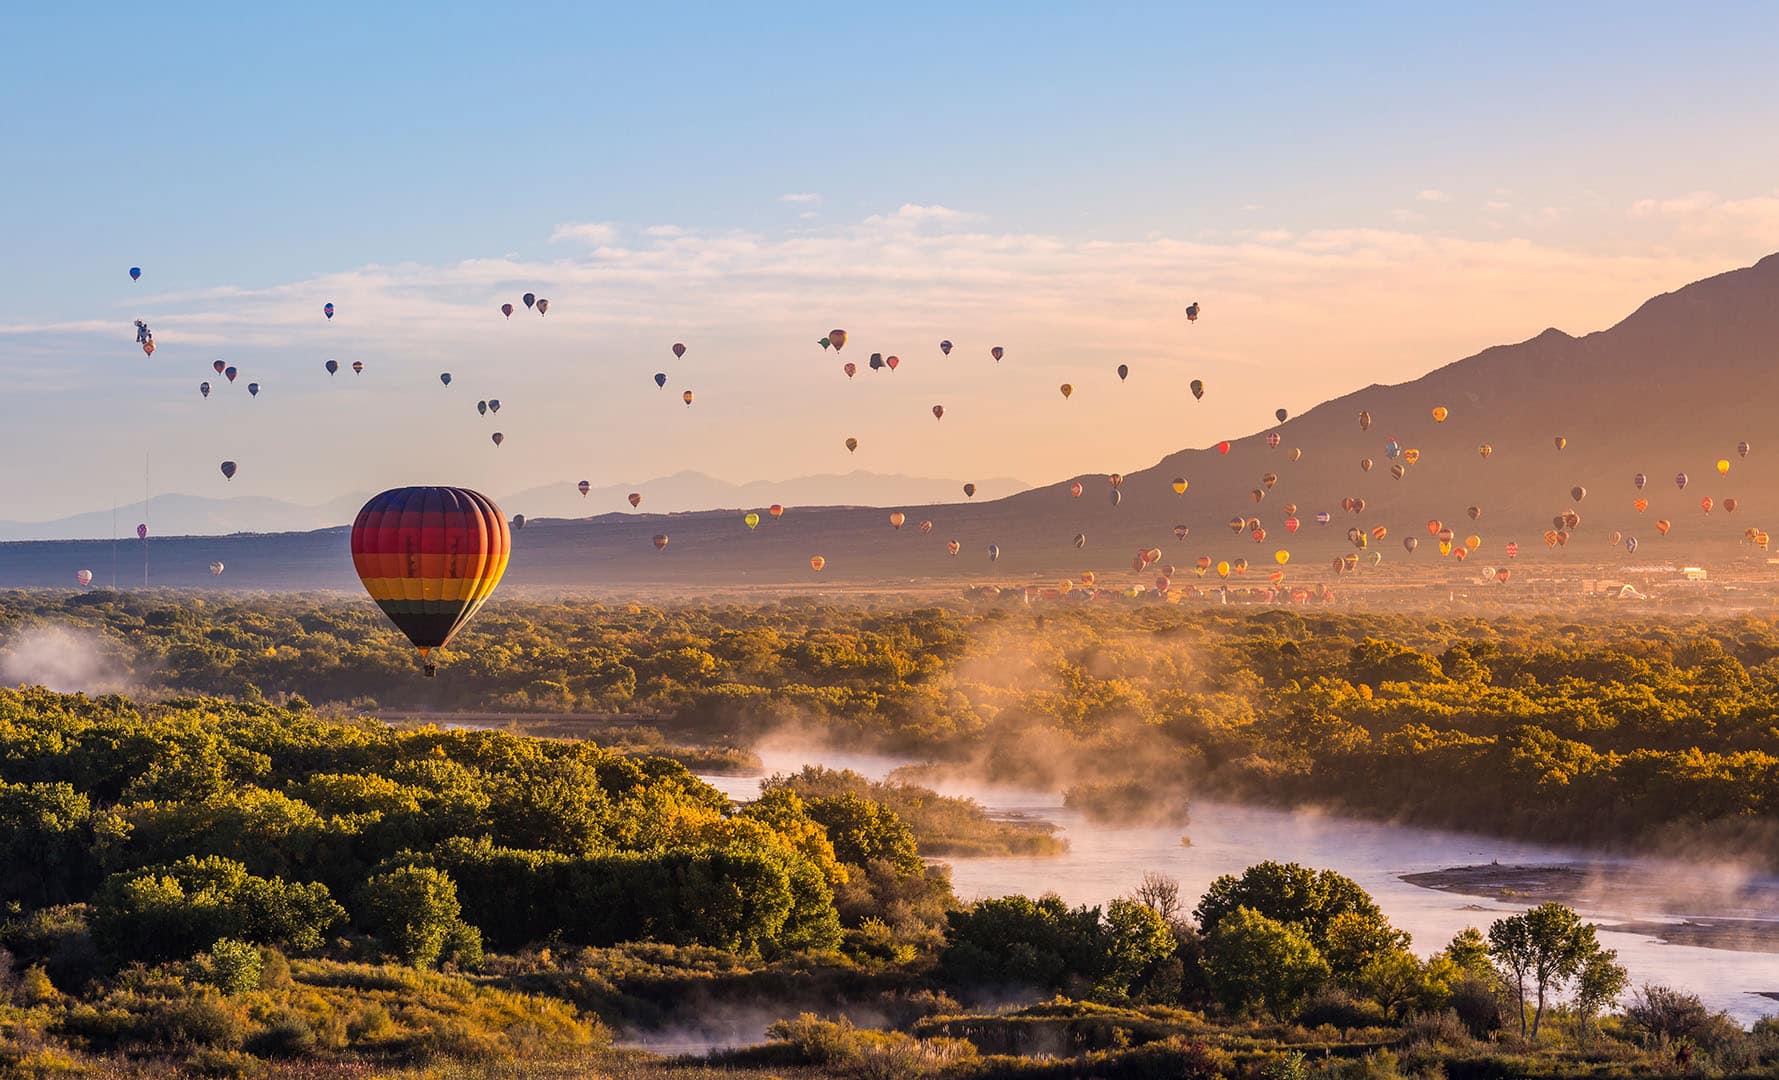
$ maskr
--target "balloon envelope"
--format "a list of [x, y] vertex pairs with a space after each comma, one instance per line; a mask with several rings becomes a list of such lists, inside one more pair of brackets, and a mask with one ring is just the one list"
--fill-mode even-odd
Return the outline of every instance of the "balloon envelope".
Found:
[[129, 274], [132, 280], [138, 280], [142, 273], [140, 267], [130, 267]]
[[237, 473], [237, 464], [233, 461], [223, 461], [220, 466], [220, 470], [226, 479], [231, 479]]

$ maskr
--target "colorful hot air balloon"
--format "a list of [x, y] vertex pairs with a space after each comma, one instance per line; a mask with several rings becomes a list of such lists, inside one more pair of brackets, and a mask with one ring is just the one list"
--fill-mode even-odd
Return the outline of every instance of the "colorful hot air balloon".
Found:
[[337, 360], [329, 359], [324, 364], [324, 368], [331, 376], [337, 373], [339, 366]]
[[1276, 432], [1271, 432], [1266, 435], [1265, 440], [1269, 448], [1277, 449], [1282, 441], [1280, 433]]
[[247, 388], [250, 396], [257, 397], [261, 386], [256, 382], [249, 383]]
[[238, 370], [233, 366], [229, 366], [224, 369], [223, 373], [226, 379], [231, 383], [235, 381], [238, 375]]
[[1171, 489], [1178, 495], [1183, 495], [1188, 489], [1189, 483], [1185, 477], [1175, 477], [1171, 482]]
[[1083, 493], [1083, 485], [1078, 481], [1071, 483], [1070, 490], [1071, 497], [1079, 498]]
[[326, 318], [331, 320], [335, 313], [335, 308], [333, 302], [328, 302], [324, 304], [323, 312]]
[[1633, 476], [1633, 484], [1636, 489], [1641, 490], [1647, 485], [1647, 477], [1643, 472], [1639, 472]]
[[219, 576], [225, 570], [225, 565], [220, 561], [213, 561], [209, 566], [209, 570], [213, 576]]
[[1372, 424], [1372, 419], [1371, 414], [1367, 411], [1362, 410], [1358, 415], [1358, 419], [1359, 425], [1362, 431], [1369, 430]]
[[1358, 462], [1363, 472], [1367, 472], [1371, 471], [1374, 465], [1373, 459], [1369, 457], [1364, 457]]
[[549, 303], [548, 299], [540, 298], [536, 302], [536, 309], [540, 316], [544, 315], [548, 309]]
[[888, 521], [892, 529], [899, 530], [903, 527], [906, 519], [904, 513], [899, 510], [888, 515]]
[[885, 359], [886, 366], [892, 371], [896, 370], [899, 366], [900, 362], [899, 356], [891, 355]]
[[1586, 495], [1586, 488], [1578, 485], [1571, 488], [1570, 494], [1574, 501], [1579, 502], [1583, 500]]
[[760, 522], [760, 515], [756, 512], [751, 511], [744, 515], [743, 521], [745, 526], [751, 531], [755, 530]]
[[1730, 469], [1730, 462], [1726, 459], [1719, 459], [1716, 464], [1716, 469], [1720, 475], [1726, 475]]
[[218, 359], [212, 362], [212, 369], [218, 374], [222, 374], [228, 366], [224, 360]]
[[639, 507], [643, 497], [640, 492], [633, 492], [628, 494], [627, 499], [630, 505], [634, 508]]
[[443, 385], [448, 387], [451, 383], [452, 379], [452, 375], [448, 372], [444, 372], [439, 375], [439, 379]]
[[1274, 558], [1276, 563], [1280, 565], [1284, 565], [1288, 563], [1290, 558], [1290, 551], [1281, 549], [1274, 552]]
[[768, 509], [769, 516], [775, 520], [781, 518], [785, 508], [780, 504], [772, 504]]
[[361, 374], [365, 366], [362, 361], [354, 361], [351, 366], [355, 374]]
[[211, 389], [211, 384], [207, 381], [202, 381], [199, 388], [202, 397], [206, 398], [210, 395]]
[[500, 308], [504, 316], [509, 319], [513, 313], [514, 309], [512, 303], [503, 303]]
[[534, 305], [536, 298], [534, 293], [527, 292], [522, 297], [522, 301], [527, 310], [531, 309]]
[[146, 523], [140, 523], [135, 530], [140, 540], [146, 540], [149, 531]]
[[1751, 448], [1748, 442], [1746, 440], [1738, 442], [1736, 450], [1740, 458], [1746, 458]]
[[932, 531], [934, 526], [931, 520], [924, 519], [916, 526], [919, 533], [923, 535], [929, 535]]
[[1552, 438], [1556, 449], [1560, 451], [1566, 448], [1567, 442], [1566, 437], [1559, 436]]
[[488, 412], [488, 402], [485, 400], [477, 402], [477, 410], [479, 414], [485, 416]]
[[220, 470], [226, 480], [231, 480], [237, 471], [237, 464], [233, 461], [224, 460], [220, 465]]
[[1284, 526], [1288, 533], [1294, 534], [1300, 528], [1301, 524], [1298, 518], [1294, 516], [1288, 516], [1284, 521]]
[[587, 496], [591, 487], [590, 482], [586, 480], [582, 480], [577, 485], [577, 489], [583, 497]]
[[1683, 490], [1687, 486], [1688, 478], [1685, 472], [1676, 473], [1675, 482], [1678, 489]]
[[973, 498], [977, 489], [975, 483], [965, 483], [962, 489], [967, 498]]
[[1303, 457], [1303, 452], [1301, 448], [1294, 448], [1290, 451], [1289, 460], [1293, 462], [1299, 461]]
[[1129, 372], [1129, 368], [1127, 364], [1121, 364], [1116, 368], [1116, 372], [1121, 382], [1127, 380]]
[[1320, 525], [1328, 525], [1331, 521], [1331, 514], [1326, 511], [1316, 513], [1315, 520]]
[[1491, 445], [1485, 443], [1479, 446], [1478, 451], [1482, 459], [1486, 460], [1492, 455], [1493, 449]]
[[1659, 519], [1656, 524], [1657, 529], [1659, 534], [1666, 536], [1670, 530], [1671, 526], [1671, 522], [1667, 519]]
[[129, 270], [129, 275], [132, 280], [139, 280], [142, 273], [141, 268], [132, 266]]
[[844, 443], [849, 452], [855, 452], [859, 444], [857, 437], [848, 437]]
[[953, 347], [951, 340], [942, 340], [938, 346], [943, 354], [948, 356]]
[[354, 565], [370, 597], [421, 652], [427, 676], [437, 672], [430, 653], [447, 645], [455, 634], [471, 620], [499, 582], [507, 565], [511, 542], [510, 530], [499, 507], [481, 494], [463, 488], [429, 486], [392, 489], [373, 497], [360, 512], [350, 535]]
[[1062, 395], [1065, 399], [1069, 398], [1072, 394], [1073, 389], [1072, 384], [1064, 383], [1059, 388]]
[[1713, 499], [1707, 495], [1700, 500], [1701, 509], [1707, 514], [1711, 512], [1714, 505]]
[[1639, 543], [1636, 537], [1630, 537], [1625, 540], [1625, 546], [1627, 553], [1634, 554], [1639, 547]]
[[1077, 533], [1073, 539], [1073, 545], [1078, 549], [1084, 549], [1087, 543], [1087, 539], [1084, 533]]
[[1639, 497], [1633, 500], [1633, 507], [1640, 513], [1645, 512], [1650, 504], [1648, 499]]
[[848, 338], [847, 332], [843, 329], [836, 329], [829, 331], [827, 336], [833, 347], [837, 351], [843, 348]]
[[819, 554], [810, 558], [809, 563], [813, 571], [820, 573], [825, 566], [825, 558]]
[[1195, 399], [1202, 400], [1205, 392], [1205, 386], [1202, 380], [1194, 379], [1189, 383], [1189, 388]]
[[653, 544], [657, 551], [665, 550], [669, 543], [669, 537], [665, 534], [656, 534], [652, 540]]
[[1114, 509], [1121, 504], [1122, 494], [1119, 489], [1113, 488], [1109, 494], [1109, 500]]
[[1449, 417], [1449, 410], [1443, 406], [1437, 406], [1432, 409], [1431, 414], [1436, 423], [1443, 423]]
[[145, 355], [152, 356], [156, 347], [152, 339], [148, 339], [141, 344]]
[[1734, 497], [1724, 498], [1722, 505], [1726, 513], [1732, 513], [1739, 507], [1739, 500]]
[[947, 542], [947, 547], [948, 553], [953, 556], [958, 555], [961, 549], [961, 543], [954, 539]]
[[1000, 555], [1000, 550], [997, 544], [988, 544], [987, 549], [988, 559], [992, 562], [997, 561]]
[[995, 346], [990, 349], [991, 355], [997, 363], [1003, 358], [1004, 350], [1001, 346]]
[[1218, 443], [1216, 448], [1221, 455], [1227, 455], [1230, 451], [1231, 447], [1231, 443], [1225, 440]]
[[83, 588], [90, 586], [93, 579], [93, 572], [88, 569], [77, 570], [76, 579], [78, 585]]
[[855, 363], [851, 362], [846, 362], [843, 366], [843, 371], [849, 379], [856, 375], [857, 368]]
[[1199, 316], [1200, 312], [1200, 304], [1195, 301], [1188, 305], [1184, 312], [1190, 322], [1195, 322]]
[[694, 392], [689, 389], [682, 393], [682, 399], [687, 406], [692, 405], [694, 400]]

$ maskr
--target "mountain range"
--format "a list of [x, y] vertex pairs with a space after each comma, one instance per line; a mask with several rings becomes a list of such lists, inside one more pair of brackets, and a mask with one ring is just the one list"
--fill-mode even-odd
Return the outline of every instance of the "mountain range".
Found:
[[[1260, 567], [1288, 548], [1295, 580], [1325, 579], [1331, 558], [1351, 551], [1347, 528], [1385, 529], [1384, 567], [1443, 568], [1426, 528], [1434, 519], [1482, 539], [1476, 566], [1504, 561], [1508, 542], [1519, 544], [1519, 564], [1624, 564], [1626, 536], [1640, 540], [1639, 562], [1741, 557], [1744, 528], [1779, 525], [1779, 435], [1770, 421], [1779, 395], [1779, 254], [1650, 299], [1613, 327], [1578, 337], [1554, 329], [1447, 364], [1410, 383], [1365, 386], [1262, 431], [1228, 433], [1228, 446], [1187, 448], [1125, 474], [1116, 507], [1105, 474], [1087, 474], [1012, 494], [1013, 481], [985, 485], [975, 501], [956, 504], [949, 481], [929, 493], [884, 500], [855, 478], [810, 478], [843, 481], [828, 500], [794, 498], [783, 485], [673, 502], [671, 478], [651, 485], [643, 510], [781, 501], [793, 509], [750, 533], [732, 510], [575, 516], [586, 508], [611, 507], [621, 484], [583, 502], [563, 484], [517, 495], [507, 508], [531, 519], [516, 539], [506, 581], [516, 588], [701, 587], [728, 584], [905, 583], [941, 579], [1020, 580], [1082, 571], [1124, 572], [1138, 547], [1160, 547], [1167, 562], [1246, 557]], [[120, 583], [139, 576], [144, 555], [157, 583], [275, 589], [356, 586], [343, 527], [299, 534], [130, 541]], [[47, 543], [0, 544], [0, 585], [66, 585], [79, 565], [104, 573], [105, 544]], [[1548, 549], [1541, 538], [1553, 517], [1573, 508], [1583, 519], [1566, 548]], [[1228, 522], [1258, 516], [1268, 534], [1260, 544]], [[906, 512], [907, 527], [893, 531], [885, 518], [890, 508]], [[225, 578], [212, 579], [204, 569], [215, 558], [229, 564]], [[1286, 531], [1287, 504], [1295, 504], [1300, 531]], [[1386, 454], [1389, 439], [1419, 461]], [[818, 553], [827, 565], [818, 578], [807, 561]], [[1363, 513], [1342, 510], [1347, 499], [1364, 499]], [[664, 552], [649, 542], [659, 532], [671, 537]], [[1412, 555], [1399, 542], [1408, 536], [1422, 541]], [[1190, 483], [1184, 496], [1171, 490], [1176, 476]], [[1184, 543], [1171, 534], [1177, 525], [1191, 529]]]

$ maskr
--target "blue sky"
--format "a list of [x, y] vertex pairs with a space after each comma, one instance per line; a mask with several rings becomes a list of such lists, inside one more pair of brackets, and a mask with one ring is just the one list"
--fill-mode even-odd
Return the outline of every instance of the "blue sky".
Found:
[[[0, 73], [0, 224], [0, 370], [25, 401], [0, 450], [52, 454], [58, 470], [19, 479], [12, 517], [53, 516], [136, 494], [144, 452], [156, 458], [159, 490], [277, 494], [311, 502], [379, 483], [460, 477], [498, 492], [584, 475], [601, 484], [697, 467], [738, 481], [849, 468], [1043, 480], [1089, 469], [1134, 468], [1369, 381], [1397, 380], [1553, 323], [1580, 333], [1610, 323], [1645, 296], [1779, 248], [1779, 7], [1728, 3], [1682, 14], [1658, 4], [1252, 6], [1110, 5], [689, 6], [669, 13], [637, 6], [528, 5], [522, 9], [391, 4], [369, 13], [355, 6], [114, 6], [8, 14], [16, 49]], [[874, 348], [912, 355], [897, 384], [847, 384], [812, 341], [830, 325], [851, 325], [860, 362]], [[697, 384], [701, 405], [664, 411], [647, 380], [679, 338], [695, 345], [672, 387]], [[1181, 424], [1176, 385], [1197, 374], [1225, 390], [1218, 426]], [[195, 394], [217, 356], [266, 384], [259, 401]], [[509, 441], [495, 456], [472, 402], [490, 393], [514, 404]], [[1122, 358], [1154, 380], [1142, 404], [1116, 399], [1099, 376]], [[941, 366], [930, 343], [945, 335], [978, 360], [991, 339], [1010, 348], [1010, 364]], [[547, 320], [505, 325], [492, 308], [531, 287], [554, 302]], [[330, 354], [371, 365], [350, 389], [318, 371]], [[129, 322], [148, 317], [162, 348], [146, 362], [132, 347]], [[1191, 298], [1207, 304], [1197, 339], [1184, 338], [1177, 311]], [[836, 459], [832, 448], [850, 432], [882, 456]], [[915, 424], [935, 401], [950, 409], [943, 438]], [[1062, 415], [1051, 399], [1063, 379], [1085, 389]], [[243, 474], [224, 489], [213, 463], [241, 459]], [[455, 400], [435, 384], [437, 370], [462, 371]]]

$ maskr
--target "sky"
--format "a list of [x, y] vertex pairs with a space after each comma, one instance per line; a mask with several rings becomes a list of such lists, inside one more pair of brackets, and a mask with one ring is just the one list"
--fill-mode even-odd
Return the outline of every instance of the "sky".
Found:
[[[1578, 335], [1611, 325], [1651, 296], [1779, 250], [1779, 5], [1611, 3], [1447, 5], [728, 5], [387, 5], [98, 5], [8, 14], [14, 48], [0, 71], [0, 369], [14, 405], [2, 427], [11, 520], [47, 519], [164, 492], [270, 495], [308, 504], [398, 483], [460, 483], [497, 494], [554, 482], [633, 483], [691, 468], [737, 483], [849, 470], [1047, 482], [1089, 471], [1132, 471], [1374, 382], [1397, 382], [1552, 325]], [[876, 351], [902, 358], [897, 372], [841, 374]], [[548, 315], [497, 310], [529, 290], [552, 301]], [[850, 331], [840, 356], [815, 343], [834, 326]], [[155, 330], [153, 358], [134, 345], [135, 318]], [[219, 357], [242, 372], [232, 387], [210, 369]]]

